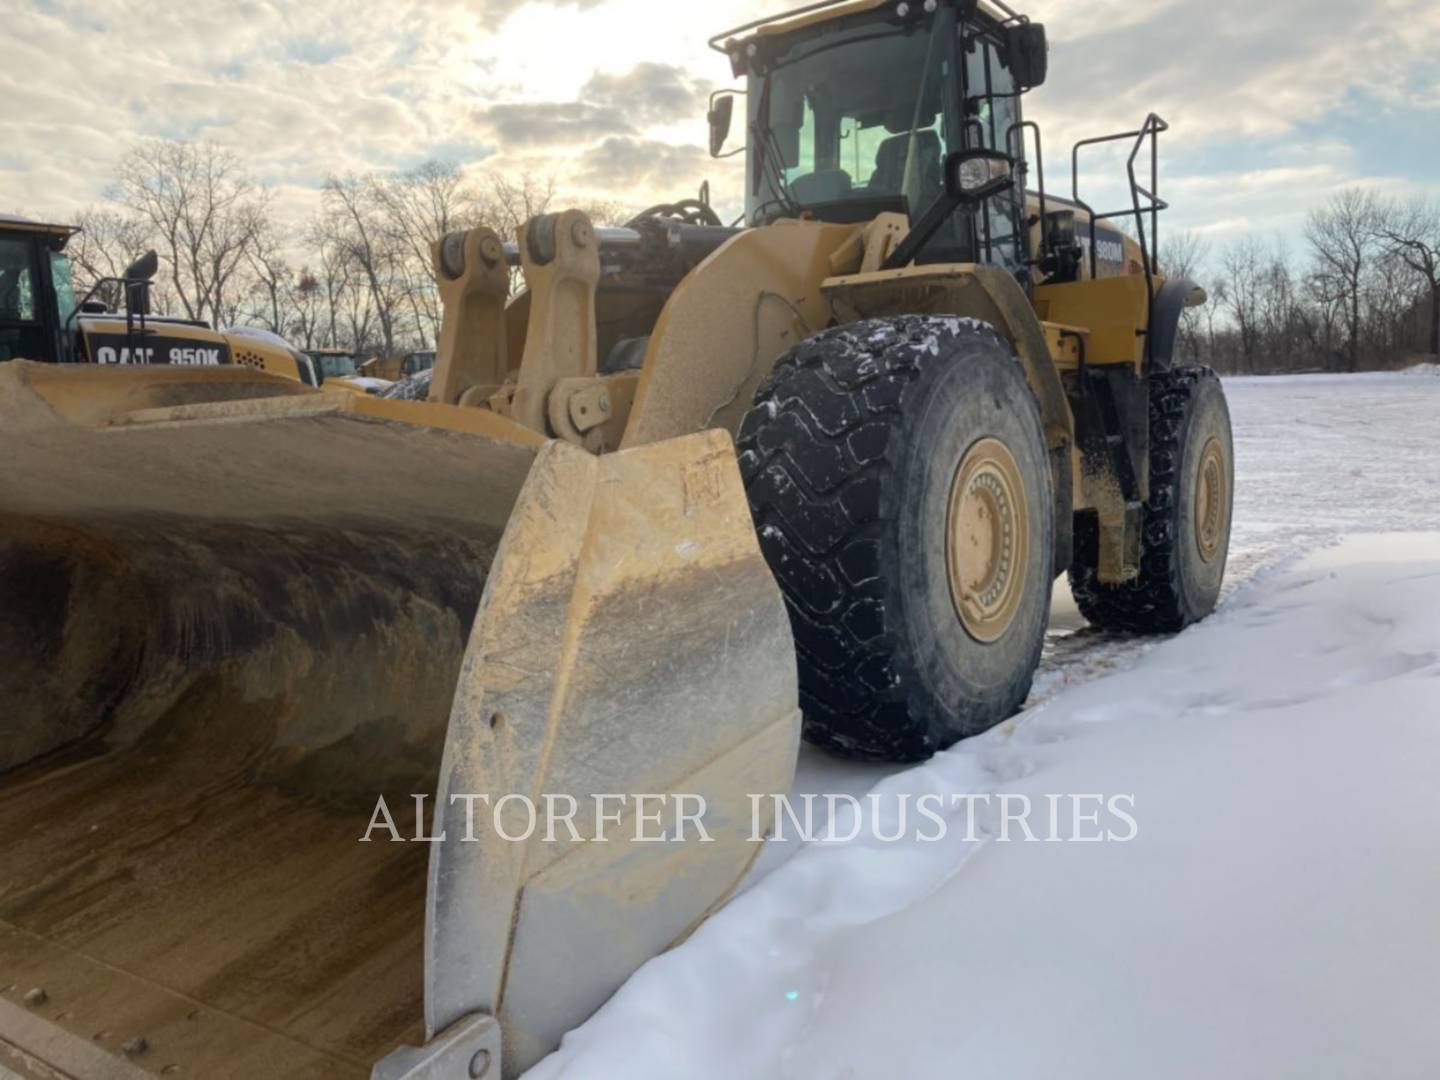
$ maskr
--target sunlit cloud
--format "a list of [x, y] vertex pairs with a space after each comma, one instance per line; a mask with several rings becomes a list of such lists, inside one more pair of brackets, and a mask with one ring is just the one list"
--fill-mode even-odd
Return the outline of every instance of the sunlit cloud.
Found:
[[[733, 84], [726, 61], [706, 47], [710, 35], [787, 4], [724, 0], [702, 5], [639, 0], [406, 0], [363, 6], [331, 0], [197, 0], [169, 6], [122, 0], [0, 0], [6, 62], [0, 69], [0, 205], [64, 219], [104, 197], [120, 157], [141, 137], [210, 139], [239, 152], [254, 175], [273, 189], [275, 211], [298, 224], [315, 209], [326, 176], [406, 169], [430, 158], [453, 162], [466, 171], [554, 175], [564, 196], [639, 206], [689, 196], [708, 178], [722, 208], [740, 205], [743, 170], [705, 155], [704, 103], [711, 90]], [[1201, 6], [1174, 0], [1035, 0], [1024, 9], [1050, 27], [1051, 82], [1026, 100], [1027, 116], [1044, 124], [1050, 190], [1069, 191], [1068, 149], [1076, 138], [1134, 125], [1154, 109], [1173, 125], [1164, 142], [1165, 189], [1175, 206], [1170, 225], [1223, 233], [1242, 228], [1294, 230], [1304, 203], [1366, 178], [1404, 192], [1440, 191], [1440, 149], [1427, 133], [1440, 129], [1440, 7], [1431, 0], [1273, 0], [1214, 0]], [[1411, 142], [1405, 155], [1376, 155], [1365, 140], [1381, 124]], [[1100, 198], [1115, 190], [1120, 163], [1100, 155], [1093, 165]]]

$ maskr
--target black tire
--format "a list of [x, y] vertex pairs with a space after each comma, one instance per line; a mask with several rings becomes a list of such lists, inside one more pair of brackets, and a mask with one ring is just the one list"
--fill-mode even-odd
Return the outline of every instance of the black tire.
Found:
[[[1049, 612], [1054, 531], [1052, 481], [1037, 402], [1009, 343], [984, 323], [947, 317], [906, 316], [862, 322], [822, 333], [791, 350], [761, 386], [739, 437], [740, 461], [763, 550], [786, 598], [796, 641], [805, 735], [811, 741], [852, 758], [915, 762], [1004, 721], [1024, 704], [1039, 661]], [[1024, 571], [1002, 590], [1014, 607], [997, 639], [986, 644], [970, 633], [952, 601], [948, 535], [952, 493], [961, 465], [994, 440], [1002, 444], [1020, 481], [1014, 501], [1025, 507], [1023, 550], [1004, 564], [1007, 583], [1012, 562]]]
[[[1217, 605], [1227, 564], [1234, 495], [1233, 439], [1229, 413], [1220, 379], [1206, 367], [1185, 367], [1150, 377], [1150, 497], [1145, 507], [1140, 575], [1135, 581], [1118, 586], [1101, 584], [1092, 556], [1070, 568], [1070, 585], [1079, 610], [1089, 622], [1103, 629], [1149, 634], [1177, 632], [1211, 614]], [[1197, 526], [1197, 494], [1212, 443], [1223, 453], [1224, 494], [1214, 505], [1222, 513], [1205, 531], [1206, 551], [1202, 551], [1202, 531]]]

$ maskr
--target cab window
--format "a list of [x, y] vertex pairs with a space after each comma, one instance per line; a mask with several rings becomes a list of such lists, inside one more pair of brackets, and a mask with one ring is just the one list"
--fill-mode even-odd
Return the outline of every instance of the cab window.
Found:
[[[964, 70], [966, 94], [970, 107], [967, 129], [969, 145], [1014, 154], [1018, 148], [1016, 130], [1020, 118], [1016, 83], [994, 42], [978, 36], [968, 39]], [[1019, 272], [1025, 264], [1018, 225], [1021, 204], [1017, 186], [987, 201], [981, 223], [981, 261]]]
[[[859, 220], [882, 210], [908, 211], [913, 219], [923, 213], [943, 191], [943, 159], [959, 135], [954, 105], [954, 12], [943, 10], [923, 22], [904, 27], [857, 25], [819, 40], [807, 40], [776, 61], [769, 73], [752, 75], [748, 96], [752, 128], [767, 133], [751, 147], [751, 178], [746, 208], [752, 220], [816, 209], [824, 220]], [[876, 70], [895, 74], [893, 78], [876, 79]]]
[[65, 326], [75, 310], [76, 304], [71, 264], [64, 254], [59, 252], [51, 252], [49, 257], [53, 287], [61, 326]]
[[31, 246], [27, 241], [14, 239], [0, 239], [0, 322], [35, 322], [37, 318], [33, 270], [31, 259]]

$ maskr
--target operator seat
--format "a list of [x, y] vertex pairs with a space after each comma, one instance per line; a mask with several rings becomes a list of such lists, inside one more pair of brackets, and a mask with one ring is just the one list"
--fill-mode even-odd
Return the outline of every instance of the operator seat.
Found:
[[884, 140], [877, 152], [875, 170], [869, 181], [869, 188], [874, 194], [907, 195], [912, 220], [918, 217], [943, 191], [942, 148], [938, 132], [926, 129], [914, 133], [915, 145], [915, 169], [908, 189], [904, 188], [906, 165], [912, 134], [908, 131]]

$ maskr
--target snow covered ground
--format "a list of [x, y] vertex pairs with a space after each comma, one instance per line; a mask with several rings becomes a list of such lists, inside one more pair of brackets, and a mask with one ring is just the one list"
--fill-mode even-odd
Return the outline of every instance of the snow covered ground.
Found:
[[1237, 507], [1231, 580], [1219, 615], [1162, 643], [1096, 633], [1081, 624], [1062, 595], [1032, 707], [998, 730], [909, 771], [844, 765], [807, 750], [795, 790], [870, 796], [858, 817], [841, 803], [833, 827], [848, 843], [769, 843], [746, 889], [681, 947], [651, 963], [530, 1076], [537, 1078], [1267, 1077], [1432, 1077], [1440, 1074], [1440, 1026], [1432, 1017], [1440, 980], [1440, 438], [1440, 379], [1384, 375], [1229, 380], [1237, 438]]

